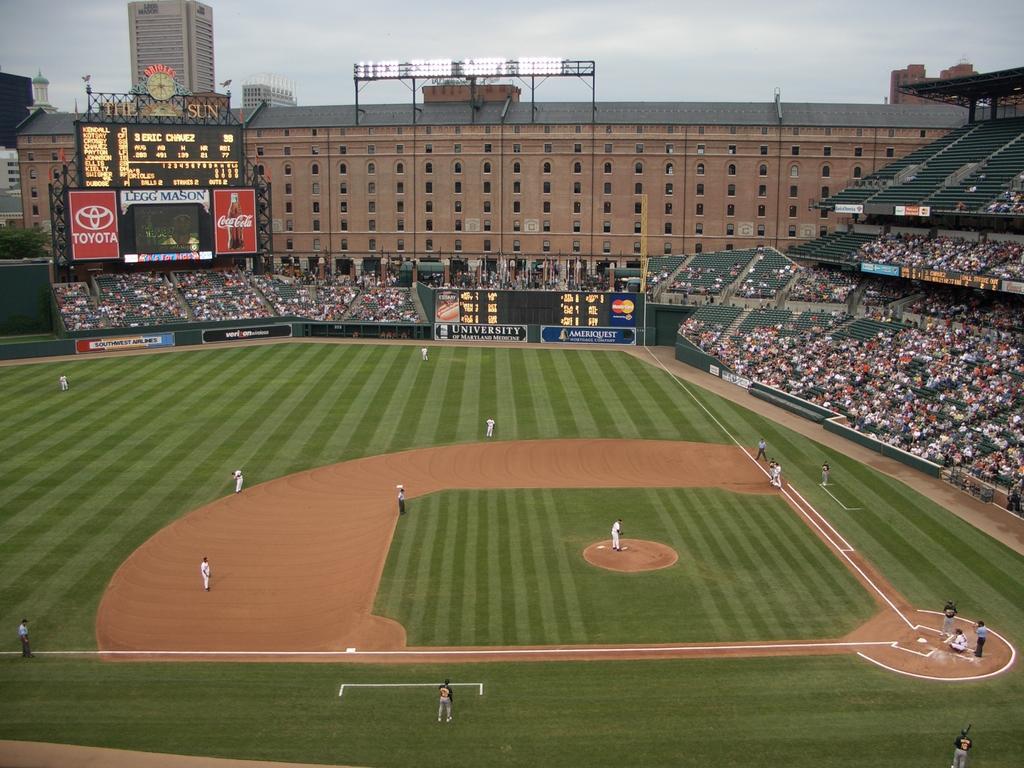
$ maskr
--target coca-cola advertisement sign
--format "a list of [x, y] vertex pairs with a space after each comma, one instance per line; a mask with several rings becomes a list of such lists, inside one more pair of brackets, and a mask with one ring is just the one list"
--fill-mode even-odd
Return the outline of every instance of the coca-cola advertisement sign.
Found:
[[85, 260], [118, 259], [120, 255], [116, 195], [116, 191], [70, 191], [68, 202], [69, 239], [72, 260]]
[[215, 250], [218, 255], [234, 255], [257, 253], [257, 242], [255, 212], [255, 191], [251, 189], [235, 189], [214, 190], [214, 220]]

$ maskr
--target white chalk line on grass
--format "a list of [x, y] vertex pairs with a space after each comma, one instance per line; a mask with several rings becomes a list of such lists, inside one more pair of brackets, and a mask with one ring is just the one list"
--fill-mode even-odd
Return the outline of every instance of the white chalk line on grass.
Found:
[[[341, 683], [338, 696], [343, 697], [346, 688], [396, 688], [425, 687], [438, 688], [439, 684], [435, 682], [429, 683]], [[481, 682], [477, 683], [444, 683], [448, 688], [461, 687], [477, 687], [479, 696], [484, 695], [484, 683]]]
[[[36, 651], [35, 656], [129, 656], [236, 657], [288, 657], [417, 656], [486, 656], [617, 654], [646, 654], [721, 651], [760, 651], [826, 648], [853, 648], [891, 645], [893, 641], [881, 640], [877, 641], [815, 641], [784, 643], [614, 647], [580, 647], [467, 649], [435, 649], [316, 651], [191, 651], [91, 650]], [[20, 656], [20, 651], [0, 652], [1, 656]]]
[[841, 506], [844, 510], [849, 511], [859, 511], [863, 508], [853, 507], [849, 507], [844, 504], [833, 494], [830, 492], [824, 484], [819, 484], [819, 488], [820, 487]]
[[931, 657], [936, 649], [932, 649], [925, 653], [900, 646], [898, 642], [893, 642], [891, 647], [897, 650], [927, 658]]
[[[794, 489], [792, 485], [787, 483], [790, 489], [801, 499], [808, 510], [824, 523], [846, 544], [845, 548], [840, 546], [812, 520], [811, 521], [827, 540], [836, 550], [897, 615], [908, 627], [913, 628], [914, 624], [908, 619], [892, 601], [867, 575], [848, 555], [855, 550], [835, 530], [821, 514]], [[648, 353], [655, 361], [691, 398], [722, 430], [761, 471], [767, 473], [747, 450], [732, 434], [696, 397], [683, 382], [670, 371], [650, 350], [645, 348]], [[783, 488], [783, 492], [800, 512], [810, 519], [806, 511]]]

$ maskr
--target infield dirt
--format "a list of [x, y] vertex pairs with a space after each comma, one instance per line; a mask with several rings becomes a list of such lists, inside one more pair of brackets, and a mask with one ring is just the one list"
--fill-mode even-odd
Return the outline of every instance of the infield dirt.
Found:
[[[414, 515], [416, 497], [448, 489], [526, 488], [718, 487], [739, 493], [774, 494], [761, 467], [737, 446], [646, 440], [542, 440], [445, 446], [371, 457], [311, 470], [245, 489], [187, 514], [145, 542], [116, 572], [101, 601], [97, 619], [98, 648], [129, 658], [416, 662], [431, 661], [431, 653], [470, 660], [629, 658], [857, 653], [894, 670], [943, 678], [976, 677], [1006, 668], [1013, 650], [998, 637], [991, 639], [984, 659], [951, 655], [934, 629], [939, 618], [916, 612], [875, 569], [852, 549], [840, 551], [831, 535], [787, 494], [787, 501], [851, 571], [879, 604], [879, 614], [848, 636], [831, 641], [789, 641], [739, 644], [588, 646], [565, 648], [408, 648], [403, 625], [371, 611], [399, 514], [395, 486], [404, 485], [409, 513]], [[636, 562], [622, 570], [660, 562], [662, 568], [676, 554], [638, 546], [635, 552], [609, 553]], [[207, 555], [213, 568], [211, 591], [203, 591], [198, 564]], [[595, 543], [593, 558], [605, 558]]]

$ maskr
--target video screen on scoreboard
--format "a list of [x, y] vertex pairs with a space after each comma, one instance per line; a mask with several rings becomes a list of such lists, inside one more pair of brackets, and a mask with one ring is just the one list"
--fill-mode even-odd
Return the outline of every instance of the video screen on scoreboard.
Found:
[[200, 251], [199, 222], [199, 205], [138, 205], [131, 208], [134, 214], [135, 232], [135, 245], [137, 250], [143, 252], [189, 253]]
[[140, 204], [131, 206], [121, 218], [121, 255], [126, 263], [137, 263], [163, 261], [196, 261], [213, 259], [213, 240], [211, 216], [201, 205], [187, 204]]

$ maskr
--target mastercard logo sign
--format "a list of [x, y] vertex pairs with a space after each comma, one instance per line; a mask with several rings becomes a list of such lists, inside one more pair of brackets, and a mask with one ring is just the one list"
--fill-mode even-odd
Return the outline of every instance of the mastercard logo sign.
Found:
[[635, 305], [633, 301], [628, 299], [617, 299], [612, 302], [611, 307], [613, 314], [630, 316], [635, 311]]

